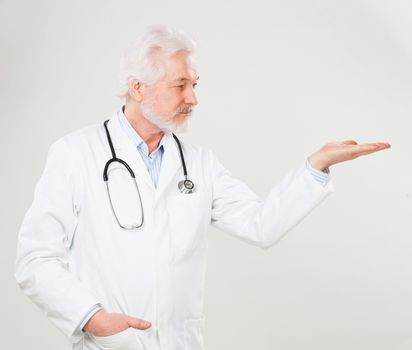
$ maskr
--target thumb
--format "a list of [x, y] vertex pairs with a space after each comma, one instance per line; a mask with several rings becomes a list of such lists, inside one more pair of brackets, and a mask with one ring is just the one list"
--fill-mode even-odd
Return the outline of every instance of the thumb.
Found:
[[127, 321], [130, 327], [132, 327], [136, 329], [139, 329], [144, 330], [151, 327], [151, 323], [142, 319], [136, 318], [129, 316], [128, 315]]
[[347, 145], [357, 145], [358, 143], [356, 141], [352, 140], [346, 140], [341, 142], [344, 144]]

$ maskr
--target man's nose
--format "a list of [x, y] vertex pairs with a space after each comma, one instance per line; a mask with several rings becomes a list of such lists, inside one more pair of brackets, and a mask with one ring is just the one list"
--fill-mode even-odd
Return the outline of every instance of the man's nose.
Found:
[[183, 101], [187, 104], [192, 104], [190, 105], [196, 106], [198, 103], [197, 97], [194, 88], [190, 88], [187, 93], [185, 97], [185, 101]]

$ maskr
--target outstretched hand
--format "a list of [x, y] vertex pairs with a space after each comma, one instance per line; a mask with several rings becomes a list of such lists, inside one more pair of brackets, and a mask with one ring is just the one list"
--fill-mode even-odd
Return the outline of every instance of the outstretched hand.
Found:
[[391, 145], [387, 143], [371, 143], [359, 145], [355, 140], [346, 140], [345, 141], [328, 143], [319, 150], [311, 155], [308, 159], [312, 167], [322, 171], [334, 164], [354, 159], [358, 157], [386, 149], [391, 147]]

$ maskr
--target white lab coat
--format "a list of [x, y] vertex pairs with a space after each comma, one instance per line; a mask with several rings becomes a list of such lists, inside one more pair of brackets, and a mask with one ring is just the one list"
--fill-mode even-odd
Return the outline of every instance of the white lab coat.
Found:
[[[145, 350], [203, 350], [203, 298], [207, 251], [207, 227], [211, 223], [218, 228], [257, 246], [268, 248], [279, 240], [333, 190], [332, 183], [323, 188], [311, 175], [303, 164], [289, 175], [262, 201], [242, 182], [233, 178], [208, 150], [183, 143], [183, 147], [189, 178], [195, 182], [196, 194], [181, 194], [176, 184], [183, 178], [181, 162], [177, 146], [171, 135], [167, 135], [158, 185], [156, 189], [136, 148], [123, 131], [116, 115], [108, 123], [117, 156], [127, 162], [135, 172], [143, 203], [145, 219], [143, 227], [136, 231], [125, 231], [119, 227], [113, 216], [102, 176], [104, 165], [111, 156], [104, 129], [101, 124], [75, 132], [57, 141], [50, 149], [45, 169], [37, 185], [33, 202], [25, 217], [19, 234], [16, 278], [24, 293], [46, 312], [47, 316], [73, 343], [73, 349], [96, 350], [100, 349]], [[149, 330], [130, 329], [110, 337], [95, 337], [80, 331], [79, 324], [91, 307], [98, 303], [108, 312], [124, 313], [153, 322]], [[121, 205], [125, 211], [136, 206], [136, 198], [125, 195]]]

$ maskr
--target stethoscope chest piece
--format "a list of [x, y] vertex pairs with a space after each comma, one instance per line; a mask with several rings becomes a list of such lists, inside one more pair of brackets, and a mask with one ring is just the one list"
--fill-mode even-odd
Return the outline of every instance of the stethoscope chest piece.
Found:
[[181, 192], [181, 193], [185, 194], [189, 194], [194, 192], [194, 184], [191, 180], [187, 179], [183, 180], [178, 183], [178, 187]]

